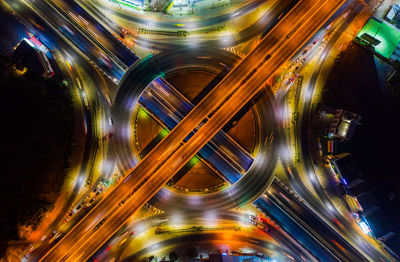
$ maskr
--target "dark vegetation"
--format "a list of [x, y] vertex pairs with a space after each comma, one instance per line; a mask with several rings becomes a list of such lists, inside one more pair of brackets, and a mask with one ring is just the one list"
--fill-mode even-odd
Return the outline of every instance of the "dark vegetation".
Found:
[[358, 46], [353, 44], [345, 51], [340, 56], [329, 78], [326, 86], [325, 103], [334, 108], [339, 108], [360, 114], [363, 117], [361, 121], [362, 125], [357, 127], [352, 143], [353, 147], [352, 153], [361, 167], [364, 175], [372, 185], [376, 186], [397, 181], [399, 172], [398, 159], [398, 151], [400, 147], [399, 126], [400, 104], [394, 99], [388, 88], [379, 83], [377, 73], [373, 56], [367, 51]]
[[0, 147], [1, 170], [0, 195], [0, 252], [4, 252], [9, 243], [23, 242], [29, 231], [35, 228], [41, 221], [45, 212], [51, 209], [60, 192], [61, 186], [70, 165], [70, 155], [73, 149], [74, 133], [73, 108], [72, 101], [68, 89], [60, 87], [55, 81], [44, 80], [28, 72], [23, 75], [15, 71], [10, 59], [0, 56], [0, 76], [1, 110], [2, 114], [1, 123], [2, 137]]
[[192, 246], [191, 246], [187, 248], [186, 253], [189, 258], [196, 258], [198, 255], [198, 251], [196, 247]]
[[400, 107], [399, 102], [383, 81], [379, 81], [376, 64], [373, 55], [366, 50], [352, 43], [338, 58], [327, 83], [323, 103], [335, 108], [347, 110], [362, 115], [361, 125], [356, 128], [355, 134], [351, 142], [352, 154], [361, 170], [364, 178], [368, 184], [368, 189], [374, 194], [378, 201], [378, 205], [386, 214], [386, 219], [375, 224], [375, 228], [382, 225], [391, 225], [391, 229], [398, 237], [400, 233], [400, 199], [399, 160], [400, 138], [399, 134], [400, 120]]
[[175, 251], [172, 251], [169, 253], [169, 257], [170, 261], [174, 261], [178, 260], [179, 256]]

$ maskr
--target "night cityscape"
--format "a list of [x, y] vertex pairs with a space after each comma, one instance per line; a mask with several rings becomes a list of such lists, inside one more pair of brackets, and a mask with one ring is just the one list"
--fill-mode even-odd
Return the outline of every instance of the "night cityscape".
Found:
[[0, 185], [0, 261], [9, 262], [63, 261], [74, 262], [158, 262], [162, 261], [257, 262], [316, 261], [375, 262], [400, 261], [400, 0], [0, 0], [0, 84], [3, 110], [1, 156], [3, 170]]

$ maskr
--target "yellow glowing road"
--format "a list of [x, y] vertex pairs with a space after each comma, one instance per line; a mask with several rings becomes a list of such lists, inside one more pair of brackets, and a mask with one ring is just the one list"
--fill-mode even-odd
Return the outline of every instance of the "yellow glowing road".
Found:
[[[246, 103], [263, 87], [267, 79], [305, 43], [316, 31], [340, 6], [345, 0], [304, 0], [299, 2], [285, 18], [268, 34], [254, 50], [223, 79], [219, 85], [202, 100], [178, 126], [131, 171], [126, 179], [122, 182], [89, 213], [40, 260], [42, 261], [83, 261], [96, 251], [98, 247], [108, 239], [127, 219], [153, 196], [202, 146]], [[206, 118], [209, 119], [190, 140], [185, 143], [182, 142], [188, 134]]]

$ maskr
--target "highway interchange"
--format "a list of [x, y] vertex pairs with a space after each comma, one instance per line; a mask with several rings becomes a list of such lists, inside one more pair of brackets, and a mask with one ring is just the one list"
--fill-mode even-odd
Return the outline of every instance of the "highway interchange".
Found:
[[[19, 1], [25, 8], [15, 6], [17, 1], [6, 1], [18, 14], [28, 20], [41, 21], [56, 39], [60, 54], [74, 57], [73, 68], [69, 74], [74, 85], [89, 85], [85, 88], [92, 98], [88, 108], [83, 107], [83, 116], [88, 134], [80, 173], [89, 172], [90, 164], [99, 149], [104, 153], [104, 162], [109, 161], [117, 164], [123, 178], [118, 184], [104, 194], [103, 198], [84, 216], [53, 244], [44, 245], [30, 255], [29, 259], [45, 261], [83, 261], [88, 259], [119, 230], [124, 226], [127, 220], [147, 202], [161, 210], [173, 212], [184, 211], [193, 215], [211, 210], [222, 212], [253, 202], [258, 209], [282, 226], [270, 234], [290, 250], [297, 249], [293, 256], [305, 257], [309, 260], [336, 261], [386, 261], [387, 255], [379, 248], [358, 236], [351, 224], [340, 214], [327, 210], [328, 198], [317, 182], [312, 184], [318, 198], [307, 188], [295, 166], [281, 154], [280, 148], [290, 146], [282, 129], [279, 112], [286, 102], [285, 98], [275, 100], [273, 92], [266, 85], [267, 80], [305, 45], [341, 6], [336, 18], [343, 13], [342, 9], [357, 10], [362, 4], [343, 1], [321, 1], [302, 0], [295, 5], [289, 2], [271, 1], [270, 12], [251, 27], [242, 31], [230, 45], [234, 46], [260, 34], [264, 35], [258, 46], [242, 60], [228, 52], [219, 50], [218, 40], [204, 38], [202, 45], [216, 48], [190, 47], [191, 38], [177, 44], [190, 46], [177, 49], [176, 45], [149, 40], [154, 49], [161, 48], [162, 52], [141, 59], [129, 50], [104, 27], [95, 26], [89, 31], [80, 23], [87, 20], [92, 25], [100, 24], [86, 12], [83, 19], [75, 19], [67, 14], [77, 10], [75, 1]], [[210, 68], [216, 72], [227, 69], [228, 73], [199, 104], [194, 105], [178, 120], [170, 133], [148, 154], [142, 160], [138, 159], [132, 146], [134, 137], [131, 125], [135, 106], [146, 101], [139, 102], [146, 87], [155, 79], [169, 74], [175, 70], [191, 67]], [[236, 167], [229, 169], [224, 156], [215, 162], [220, 165], [225, 180], [233, 186], [213, 194], [188, 196], [169, 191], [162, 187], [174, 174], [208, 143], [233, 116], [253, 98], [255, 111], [260, 113], [257, 154], [241, 173]], [[297, 133], [306, 170], [314, 170], [314, 164], [308, 154], [307, 129], [312, 100], [305, 98]], [[273, 175], [279, 160], [290, 169], [289, 183], [297, 193], [289, 193]], [[205, 21], [203, 27], [221, 23], [229, 19], [228, 14]], [[316, 70], [306, 92], [312, 92], [320, 70]], [[112, 144], [90, 136], [104, 137], [112, 129]], [[324, 52], [329, 53], [339, 34], [326, 44]], [[251, 12], [262, 1], [254, 1], [243, 13]], [[110, 177], [113, 170], [104, 164], [103, 177]], [[326, 222], [333, 217], [340, 221], [342, 228]], [[83, 178], [77, 178], [75, 185], [75, 193], [81, 188]], [[153, 25], [162, 28], [172, 28], [171, 22]], [[292, 6], [291, 11], [281, 19], [281, 15], [287, 6]], [[213, 238], [217, 235], [199, 236], [194, 234], [192, 238]], [[87, 79], [78, 74], [79, 70], [86, 72]], [[297, 240], [309, 250], [298, 247]], [[160, 91], [160, 86], [155, 86], [153, 92]], [[137, 23], [144, 23], [142, 18], [137, 18]], [[98, 121], [102, 131], [96, 131]], [[345, 20], [340, 26], [347, 27]], [[287, 232], [295, 239], [288, 237]]]

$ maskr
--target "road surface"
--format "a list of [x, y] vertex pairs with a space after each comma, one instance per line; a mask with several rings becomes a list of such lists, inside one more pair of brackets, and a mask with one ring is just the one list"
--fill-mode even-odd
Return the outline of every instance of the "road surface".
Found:
[[[157, 192], [210, 138], [256, 93], [260, 90], [267, 79], [308, 40], [311, 35], [337, 10], [344, 1], [315, 1], [303, 0], [284, 18], [242, 62], [235, 67], [221, 83], [200, 102], [160, 144], [147, 155], [124, 180], [70, 231], [59, 243], [44, 256], [41, 260], [59, 261], [57, 260], [81, 261], [91, 256], [102, 243], [122, 226], [125, 221]], [[202, 122], [205, 118], [209, 119], [187, 143], [182, 142], [190, 132]]]

